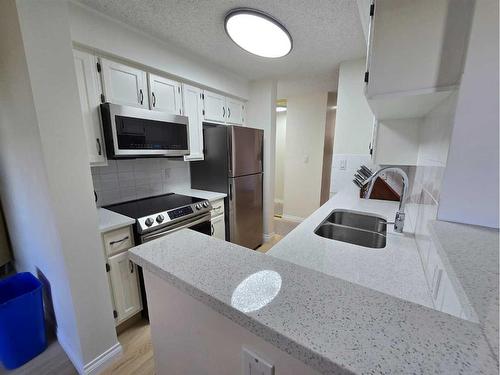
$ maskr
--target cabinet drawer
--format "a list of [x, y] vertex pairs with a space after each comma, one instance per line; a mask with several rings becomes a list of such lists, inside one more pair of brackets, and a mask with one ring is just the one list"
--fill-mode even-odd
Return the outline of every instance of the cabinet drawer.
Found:
[[220, 199], [213, 202], [211, 202], [212, 208], [211, 213], [211, 217], [216, 217], [214, 216], [220, 215], [224, 213], [224, 199]]
[[130, 226], [129, 226], [105, 233], [104, 232], [103, 237], [104, 247], [107, 255], [109, 256], [120, 252], [128, 249], [133, 246], [133, 238]]

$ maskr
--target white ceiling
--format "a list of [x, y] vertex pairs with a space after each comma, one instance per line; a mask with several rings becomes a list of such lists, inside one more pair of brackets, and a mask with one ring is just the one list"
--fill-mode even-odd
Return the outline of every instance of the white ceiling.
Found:
[[[352, 0], [214, 0], [77, 0], [113, 18], [120, 20], [149, 34], [188, 50], [209, 61], [252, 80], [268, 78], [279, 79], [295, 79], [303, 77], [326, 77], [336, 85], [338, 66], [340, 62], [363, 56], [365, 52], [365, 43], [356, 1]], [[286, 26], [293, 38], [293, 50], [289, 55], [278, 59], [267, 59], [254, 56], [244, 51], [234, 44], [225, 33], [223, 23], [225, 14], [235, 7], [251, 7], [269, 13]]]

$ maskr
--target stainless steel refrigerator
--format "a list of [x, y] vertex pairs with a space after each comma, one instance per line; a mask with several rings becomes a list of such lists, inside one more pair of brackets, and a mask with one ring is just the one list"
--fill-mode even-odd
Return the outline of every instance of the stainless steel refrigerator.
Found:
[[263, 240], [263, 130], [246, 127], [220, 125], [204, 123], [203, 128], [204, 152], [204, 161], [190, 162], [191, 182], [192, 188], [226, 193], [225, 206], [226, 240], [253, 249], [261, 245]]

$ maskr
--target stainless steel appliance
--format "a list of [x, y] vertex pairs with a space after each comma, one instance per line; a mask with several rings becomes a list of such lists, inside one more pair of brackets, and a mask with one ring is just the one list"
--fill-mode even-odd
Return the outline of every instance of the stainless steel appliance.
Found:
[[136, 220], [134, 227], [135, 243], [138, 244], [150, 241], [161, 237], [178, 230], [185, 228], [193, 229], [206, 234], [210, 236], [211, 232], [210, 215], [211, 205], [208, 200], [171, 193], [168, 194], [156, 196], [105, 206], [104, 208], [132, 218]]
[[121, 158], [181, 156], [189, 153], [188, 117], [182, 116], [109, 103], [103, 103], [101, 107], [101, 112], [107, 156], [112, 159]]
[[[207, 235], [211, 235], [211, 216], [210, 212], [212, 208], [208, 200], [171, 193], [168, 194], [139, 199], [102, 207], [107, 209], [135, 219], [134, 232], [135, 244], [140, 244], [157, 239], [184, 228], [186, 228], [203, 233]], [[143, 316], [147, 318], [148, 314], [147, 302], [144, 284], [142, 269], [139, 267], [138, 271], [140, 283], [143, 306]]]
[[263, 236], [263, 130], [246, 127], [219, 125], [204, 123], [203, 128], [204, 150], [204, 161], [190, 162], [191, 178], [191, 187], [225, 193], [229, 196], [225, 199], [226, 207], [225, 213], [226, 219], [226, 236], [229, 241], [246, 247], [254, 249], [262, 244]]

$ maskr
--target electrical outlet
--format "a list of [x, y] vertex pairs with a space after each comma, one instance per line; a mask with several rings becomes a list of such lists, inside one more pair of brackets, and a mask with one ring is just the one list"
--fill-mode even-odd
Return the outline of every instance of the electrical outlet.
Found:
[[347, 161], [346, 159], [342, 159], [341, 161], [340, 159], [340, 170], [346, 170], [347, 166]]
[[242, 375], [274, 375], [274, 366], [252, 352], [243, 346], [242, 351]]

